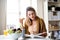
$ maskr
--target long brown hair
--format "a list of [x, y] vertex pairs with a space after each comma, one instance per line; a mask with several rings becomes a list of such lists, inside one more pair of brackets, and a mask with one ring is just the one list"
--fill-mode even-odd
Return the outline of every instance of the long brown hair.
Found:
[[28, 11], [33, 11], [35, 14], [36, 16], [36, 12], [34, 8], [32, 7], [27, 7], [26, 11], [26, 15], [27, 21], [26, 19], [27, 25], [32, 25], [32, 21], [29, 17], [28, 19]]

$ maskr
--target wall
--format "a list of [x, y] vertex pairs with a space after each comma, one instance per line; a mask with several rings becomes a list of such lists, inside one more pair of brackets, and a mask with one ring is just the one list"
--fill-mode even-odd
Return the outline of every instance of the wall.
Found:
[[3, 29], [5, 29], [6, 23], [6, 2], [8, 1], [4, 0], [0, 0], [0, 34], [3, 34]]
[[47, 38], [49, 34], [48, 27], [48, 0], [44, 0], [44, 20], [46, 25], [47, 33], [48, 33]]
[[37, 12], [39, 17], [42, 18], [44, 17], [44, 0], [37, 0]]
[[45, 17], [44, 16], [44, 0], [31, 0], [31, 6], [34, 7], [35, 11], [36, 9], [37, 15], [41, 18]]

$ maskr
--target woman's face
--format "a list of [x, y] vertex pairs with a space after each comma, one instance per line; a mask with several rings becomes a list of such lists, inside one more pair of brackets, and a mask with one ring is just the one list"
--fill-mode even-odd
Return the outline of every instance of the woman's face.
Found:
[[28, 11], [27, 14], [28, 12], [28, 17], [32, 20], [34, 20], [36, 16], [36, 15], [34, 11]]

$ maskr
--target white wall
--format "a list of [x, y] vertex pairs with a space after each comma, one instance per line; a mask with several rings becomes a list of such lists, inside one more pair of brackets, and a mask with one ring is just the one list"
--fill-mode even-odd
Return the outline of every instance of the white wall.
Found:
[[37, 0], [31, 0], [31, 5], [36, 11], [37, 13]]
[[44, 17], [44, 0], [37, 0], [37, 12], [39, 17], [42, 18]]
[[4, 33], [3, 32], [3, 28], [4, 30], [6, 26], [6, 1], [8, 0], [0, 0], [0, 34]]
[[44, 0], [31, 0], [31, 6], [36, 10], [37, 14], [37, 16], [41, 17], [39, 18], [44, 18]]
[[[44, 0], [44, 20], [46, 25], [47, 33], [48, 33], [48, 0]], [[50, 34], [48, 34], [48, 35], [49, 35]], [[48, 36], [47, 35], [47, 37], [48, 37]]]

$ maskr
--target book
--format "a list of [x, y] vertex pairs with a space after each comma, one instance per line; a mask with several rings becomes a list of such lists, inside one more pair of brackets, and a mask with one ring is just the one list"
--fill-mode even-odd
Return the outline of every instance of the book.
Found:
[[45, 33], [47, 32], [42, 32], [44, 33], [35, 34], [37, 35], [32, 34], [28, 35], [29, 34], [25, 34], [25, 37], [28, 38], [45, 38], [43, 36], [39, 36]]

